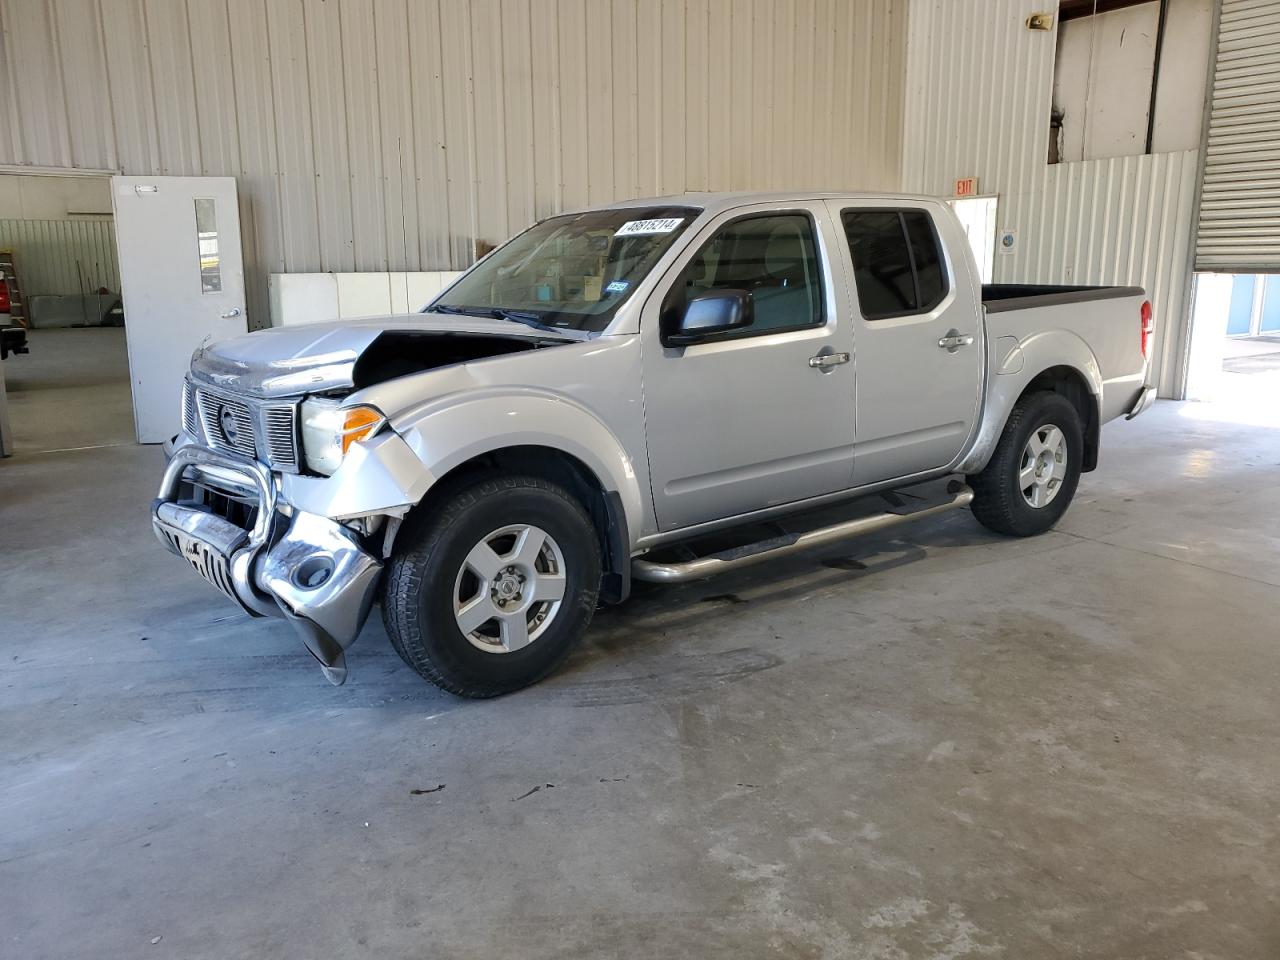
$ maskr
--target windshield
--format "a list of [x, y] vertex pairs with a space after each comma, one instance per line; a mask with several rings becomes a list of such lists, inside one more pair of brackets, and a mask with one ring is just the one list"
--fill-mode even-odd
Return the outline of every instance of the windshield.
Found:
[[499, 317], [516, 321], [595, 332], [603, 331], [617, 310], [662, 255], [700, 212], [696, 207], [656, 206], [599, 210], [556, 217], [538, 223], [490, 255], [423, 310]]

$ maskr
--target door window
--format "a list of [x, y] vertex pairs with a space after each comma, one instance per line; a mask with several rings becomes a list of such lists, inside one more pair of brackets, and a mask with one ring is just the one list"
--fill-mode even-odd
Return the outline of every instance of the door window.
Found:
[[821, 325], [823, 320], [820, 270], [812, 218], [798, 213], [777, 215], [754, 215], [735, 220], [721, 228], [699, 251], [683, 271], [664, 303], [664, 324], [674, 321], [689, 298], [718, 289], [742, 289], [751, 296], [754, 322], [741, 333], [743, 337]]
[[864, 209], [843, 211], [841, 215], [852, 258], [860, 307], [864, 318], [871, 320], [929, 312], [941, 302], [950, 289], [940, 246], [931, 217], [923, 210]]
[[194, 200], [201, 281], [201, 292], [205, 294], [222, 292], [222, 284], [215, 200], [210, 198], [198, 198]]

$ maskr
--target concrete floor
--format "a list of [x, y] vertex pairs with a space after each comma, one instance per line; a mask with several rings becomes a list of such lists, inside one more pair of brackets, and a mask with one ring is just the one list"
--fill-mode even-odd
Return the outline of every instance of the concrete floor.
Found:
[[99, 445], [132, 444], [135, 436], [124, 328], [84, 328], [37, 329], [27, 332], [30, 352], [3, 361], [15, 447], [18, 453], [37, 453]]
[[126, 446], [18, 457], [0, 464], [0, 732], [0, 955], [24, 958], [102, 957], [797, 958], [1271, 958], [1280, 955], [1280, 421], [1241, 425], [1212, 406], [1161, 404], [1139, 421], [1108, 426], [1102, 461], [1058, 531], [1030, 541], [996, 539], [961, 512], [901, 534], [682, 589], [656, 589], [601, 615], [568, 667], [538, 687], [496, 702], [460, 702], [423, 683], [398, 661], [375, 622], [352, 650], [349, 685], [332, 689], [283, 624], [246, 621], [154, 542], [145, 512], [161, 467], [158, 449]]
[[1273, 374], [1280, 371], [1280, 335], [1249, 338], [1227, 338], [1224, 350], [1223, 370], [1229, 374]]

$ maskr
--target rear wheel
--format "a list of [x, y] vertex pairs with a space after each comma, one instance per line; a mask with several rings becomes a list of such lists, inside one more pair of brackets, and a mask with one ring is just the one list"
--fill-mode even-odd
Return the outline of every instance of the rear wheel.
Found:
[[404, 532], [389, 565], [383, 603], [383, 618], [395, 649], [421, 676], [457, 695], [479, 698], [496, 696], [535, 683], [563, 661], [590, 621], [600, 586], [601, 562], [597, 537], [586, 511], [572, 495], [558, 485], [534, 476], [504, 476], [479, 479], [457, 490]]
[[1046, 391], [1026, 395], [1016, 403], [987, 468], [968, 479], [975, 495], [971, 510], [979, 521], [996, 532], [1017, 536], [1032, 536], [1050, 529], [1066, 511], [1077, 488], [1083, 462], [1083, 427], [1076, 407], [1061, 394]]

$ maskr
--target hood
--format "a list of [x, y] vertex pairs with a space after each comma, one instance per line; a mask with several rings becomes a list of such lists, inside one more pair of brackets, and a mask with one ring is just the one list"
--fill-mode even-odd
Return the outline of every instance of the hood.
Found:
[[474, 360], [590, 338], [580, 331], [527, 326], [519, 322], [470, 316], [414, 313], [272, 328], [219, 342], [204, 344], [194, 352], [190, 369], [194, 380], [228, 391], [260, 397], [276, 397], [360, 388], [407, 374]]

